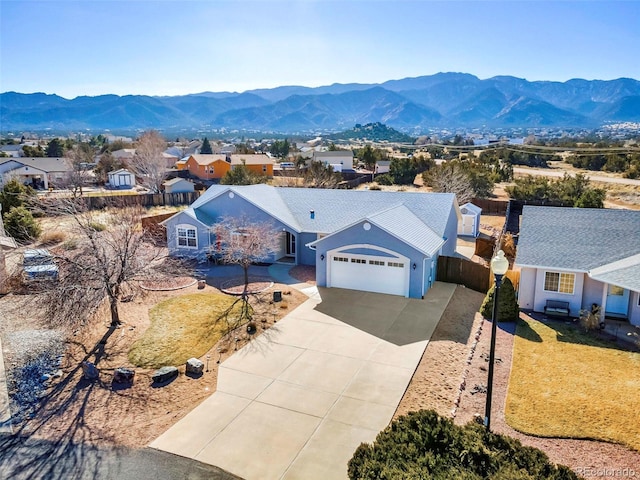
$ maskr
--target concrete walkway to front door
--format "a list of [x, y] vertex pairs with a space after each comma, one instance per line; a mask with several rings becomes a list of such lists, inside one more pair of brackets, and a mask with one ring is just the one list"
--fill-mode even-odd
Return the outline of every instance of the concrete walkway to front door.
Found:
[[428, 341], [451, 297], [456, 285], [436, 282], [423, 300], [340, 289], [323, 289], [271, 328], [221, 364], [216, 392], [151, 444], [152, 447], [215, 465], [246, 479], [343, 479], [347, 477], [347, 463], [360, 443], [373, 441], [378, 433], [388, 425], [421, 358]]

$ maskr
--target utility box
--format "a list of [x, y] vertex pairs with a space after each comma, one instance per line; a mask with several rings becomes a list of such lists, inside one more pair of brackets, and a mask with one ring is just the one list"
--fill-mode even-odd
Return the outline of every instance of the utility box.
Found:
[[274, 291], [273, 294], [273, 301], [276, 302], [281, 302], [282, 300], [282, 292], [280, 291]]

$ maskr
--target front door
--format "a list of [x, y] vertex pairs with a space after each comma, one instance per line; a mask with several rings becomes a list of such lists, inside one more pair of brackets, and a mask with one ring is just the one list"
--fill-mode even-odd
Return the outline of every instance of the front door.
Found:
[[295, 257], [296, 251], [296, 239], [295, 235], [289, 232], [286, 232], [286, 256], [293, 257]]
[[606, 315], [628, 316], [629, 294], [629, 290], [613, 285], [608, 285], [605, 316]]

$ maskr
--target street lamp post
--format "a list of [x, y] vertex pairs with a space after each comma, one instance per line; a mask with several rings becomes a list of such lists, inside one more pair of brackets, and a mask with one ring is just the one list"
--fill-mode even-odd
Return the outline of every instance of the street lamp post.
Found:
[[492, 402], [492, 390], [495, 356], [495, 347], [498, 316], [499, 292], [503, 276], [507, 272], [509, 265], [509, 261], [505, 258], [503, 250], [499, 250], [491, 262], [491, 268], [493, 272], [495, 280], [495, 292], [493, 300], [492, 324], [488, 373], [487, 393], [484, 424], [487, 431], [490, 431], [491, 404]]

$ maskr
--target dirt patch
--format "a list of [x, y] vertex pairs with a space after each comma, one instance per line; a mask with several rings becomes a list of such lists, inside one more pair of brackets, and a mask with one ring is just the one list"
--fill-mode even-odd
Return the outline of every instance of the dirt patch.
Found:
[[[252, 303], [258, 332], [252, 335], [241, 328], [227, 335], [200, 358], [205, 364], [205, 372], [198, 378], [186, 377], [184, 365], [176, 365], [180, 371], [179, 378], [160, 388], [153, 386], [151, 376], [155, 370], [132, 367], [127, 357], [129, 349], [149, 325], [149, 308], [162, 300], [189, 293], [221, 293], [209, 284], [203, 290], [194, 285], [181, 290], [162, 292], [148, 292], [120, 305], [123, 327], [110, 329], [107, 315], [69, 338], [62, 366], [63, 376], [48, 388], [35, 417], [14, 429], [19, 433], [32, 434], [48, 439], [139, 447], [146, 446], [216, 390], [218, 361], [223, 361], [237, 349], [249, 342], [306, 299], [304, 295], [283, 285], [275, 284], [272, 288], [283, 291], [283, 301], [275, 306], [271, 301], [271, 289], [255, 296]], [[136, 370], [133, 385], [112, 384], [113, 371], [119, 367], [127, 367]], [[100, 371], [100, 378], [92, 383], [84, 379], [80, 365], [84, 359], [95, 363]], [[17, 315], [3, 325], [3, 332], [23, 329]], [[0, 300], [3, 304], [11, 301], [11, 295]]]
[[458, 285], [450, 302], [432, 336], [406, 392], [399, 405], [395, 417], [420, 409], [433, 409], [443, 416], [450, 417], [462, 382], [466, 366], [465, 360], [475, 340], [475, 334], [483, 320], [478, 311], [485, 295]]
[[301, 282], [307, 283], [311, 285], [316, 285], [316, 270], [315, 266], [297, 265], [289, 271], [289, 275]]

